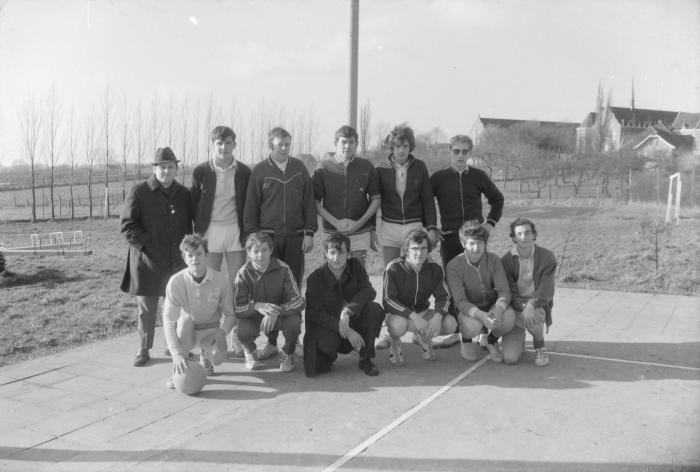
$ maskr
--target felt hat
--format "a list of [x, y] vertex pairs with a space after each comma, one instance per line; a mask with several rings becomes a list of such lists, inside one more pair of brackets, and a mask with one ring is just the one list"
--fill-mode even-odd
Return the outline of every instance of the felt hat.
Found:
[[168, 146], [162, 148], [158, 148], [156, 152], [154, 161], [150, 164], [157, 165], [162, 163], [171, 162], [176, 164], [180, 162], [176, 157], [174, 153]]

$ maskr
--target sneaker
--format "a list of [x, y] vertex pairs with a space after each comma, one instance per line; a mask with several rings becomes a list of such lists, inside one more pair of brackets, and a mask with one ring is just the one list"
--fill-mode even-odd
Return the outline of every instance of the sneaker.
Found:
[[360, 359], [358, 366], [360, 370], [363, 370], [366, 375], [371, 376], [375, 376], [379, 375], [379, 371], [371, 359]]
[[439, 336], [435, 338], [431, 341], [432, 347], [435, 349], [446, 349], [451, 347], [460, 342], [460, 337], [461, 337], [459, 333], [454, 333], [452, 334]]
[[493, 344], [487, 344], [487, 348], [490, 354], [489, 354], [492, 361], [496, 363], [500, 363], [503, 362], [503, 356], [500, 349], [497, 345]]
[[466, 342], [460, 337], [460, 341], [461, 345], [460, 347], [461, 353], [461, 357], [466, 360], [471, 362], [476, 361], [478, 357], [475, 352], [475, 348], [474, 343], [470, 342]]
[[436, 356], [433, 350], [432, 344], [430, 339], [425, 339], [421, 336], [414, 334], [413, 342], [421, 348], [422, 352], [422, 358], [425, 360], [435, 360]]
[[166, 382], [166, 388], [171, 389], [175, 389], [174, 381], [172, 375]]
[[294, 353], [297, 357], [302, 358], [304, 354], [303, 347], [299, 340], [297, 340], [297, 342], [295, 346], [295, 351]]
[[238, 358], [244, 358], [244, 348], [237, 335], [237, 333], [234, 329], [231, 334], [231, 348], [233, 357]]
[[258, 364], [257, 359], [257, 351], [250, 352], [250, 351], [244, 349], [245, 365], [246, 369], [250, 370], [251, 371], [256, 369]]
[[402, 366], [404, 363], [404, 359], [402, 355], [402, 349], [400, 339], [395, 343], [392, 341], [389, 346], [389, 360], [392, 365], [398, 366]]
[[282, 352], [282, 360], [280, 364], [280, 370], [283, 372], [290, 372], [294, 370], [295, 366], [294, 353], [289, 354]]
[[543, 347], [539, 349], [536, 349], [535, 358], [534, 362], [536, 366], [541, 367], [543, 367], [549, 364], [549, 359]]
[[264, 360], [272, 357], [278, 354], [278, 350], [277, 346], [272, 345], [268, 343], [262, 350], [257, 350], [256, 354], [258, 360]]
[[488, 349], [488, 334], [486, 334], [482, 333], [481, 335], [480, 333], [478, 340], [478, 344], [484, 349]]
[[136, 367], [140, 367], [145, 366], [150, 359], [149, 351], [147, 350], [140, 350], [134, 360], [133, 365]]
[[214, 372], [214, 368], [212, 363], [211, 362], [208, 358], [205, 358], [201, 360], [200, 359], [200, 363], [204, 369], [207, 376], [211, 376]]
[[390, 341], [391, 343], [390, 337], [388, 333], [387, 332], [384, 336], [379, 339], [375, 344], [375, 349], [386, 349], [390, 347]]

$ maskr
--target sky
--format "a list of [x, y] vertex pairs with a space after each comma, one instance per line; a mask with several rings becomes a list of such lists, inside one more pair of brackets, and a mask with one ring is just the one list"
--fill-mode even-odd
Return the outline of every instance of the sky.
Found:
[[[317, 126], [315, 152], [332, 150], [334, 130], [348, 121], [349, 0], [0, 0], [0, 165], [27, 161], [22, 149], [18, 121], [20, 106], [29, 96], [44, 98], [54, 89], [63, 111], [62, 125], [64, 132], [71, 107], [79, 118], [97, 111], [106, 89], [113, 98], [115, 123], [119, 121], [119, 105], [151, 102], [203, 104], [213, 96], [224, 125], [235, 102], [239, 148], [244, 150], [256, 111], [284, 110], [288, 116], [316, 116]], [[359, 104], [370, 103], [373, 128], [408, 122], [418, 134], [439, 126], [447, 136], [470, 131], [477, 116], [579, 122], [594, 109], [599, 82], [610, 93], [613, 106], [629, 106], [633, 80], [636, 107], [700, 113], [700, 0], [360, 0], [359, 55]]]

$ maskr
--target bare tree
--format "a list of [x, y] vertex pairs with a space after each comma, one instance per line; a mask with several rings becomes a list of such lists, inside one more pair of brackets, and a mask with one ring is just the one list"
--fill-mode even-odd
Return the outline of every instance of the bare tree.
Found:
[[[212, 129], [214, 111], [213, 94], [210, 94], [207, 102], [207, 106], [205, 114], [205, 127], [208, 132]], [[206, 151], [207, 159], [211, 158], [211, 144], [210, 140], [206, 140]]]
[[365, 154], [371, 141], [371, 107], [370, 102], [368, 99], [367, 102], [361, 107], [360, 112], [359, 130], [360, 141], [360, 145], [361, 153]]
[[37, 222], [36, 211], [36, 173], [38, 161], [37, 148], [42, 127], [42, 115], [39, 103], [34, 95], [31, 95], [24, 100], [19, 111], [19, 119], [24, 151], [30, 163], [31, 179], [32, 209], [32, 221]]
[[[130, 113], [126, 97], [124, 97], [122, 111], [122, 127], [121, 131], [122, 159], [122, 202], [125, 198], [126, 194], [126, 183], [128, 171], [128, 154], [131, 146]], [[139, 113], [140, 115], [140, 108]]]
[[75, 113], [73, 108], [71, 108], [68, 126], [68, 148], [69, 170], [69, 197], [70, 217], [71, 221], [75, 218], [75, 214], [74, 205], [75, 207], [74, 192], [76, 165], [78, 155], [77, 142], [77, 138], [75, 134]]
[[183, 185], [186, 181], [187, 169], [187, 160], [188, 148], [187, 150], [188, 142], [188, 127], [189, 111], [188, 102], [186, 98], [181, 107], [181, 157], [182, 179]]
[[104, 159], [104, 186], [105, 190], [104, 205], [104, 218], [106, 219], [110, 217], [109, 184], [110, 148], [110, 137], [112, 124], [110, 120], [112, 105], [112, 100], [109, 86], [107, 86], [103, 96], [102, 108], [104, 139], [105, 152]]
[[199, 145], [200, 123], [200, 101], [198, 100], [195, 108], [193, 114], [193, 127], [192, 160], [192, 167], [196, 166], [199, 161], [199, 153], [200, 149]]
[[159, 104], [158, 97], [154, 95], [151, 105], [151, 126], [152, 140], [153, 147], [151, 155], [155, 155], [155, 152], [159, 146], [159, 142], [160, 136], [161, 126], [159, 114]]
[[61, 106], [56, 96], [55, 86], [51, 86], [46, 102], [45, 116], [46, 124], [44, 129], [45, 133], [45, 145], [49, 160], [50, 172], [50, 179], [49, 183], [50, 189], [50, 197], [51, 219], [55, 220], [55, 203], [54, 199], [55, 173], [57, 157], [57, 139], [59, 127], [61, 120]]
[[173, 141], [174, 119], [174, 100], [172, 96], [169, 96], [168, 100], [167, 113], [167, 127], [168, 135], [167, 146], [173, 147]]
[[89, 218], [93, 219], [93, 197], [92, 182], [97, 154], [95, 143], [95, 129], [94, 118], [92, 114], [91, 114], [86, 117], [85, 124], [85, 145], [84, 143], [85, 160], [87, 167], [88, 204], [89, 208]]

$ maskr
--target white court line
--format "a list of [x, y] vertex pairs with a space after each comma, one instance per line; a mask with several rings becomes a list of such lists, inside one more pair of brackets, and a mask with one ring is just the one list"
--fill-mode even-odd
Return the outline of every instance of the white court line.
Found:
[[[366, 450], [366, 449], [410, 418], [423, 408], [448, 391], [448, 390], [471, 374], [488, 361], [490, 357], [486, 356], [448, 383], [393, 421], [388, 425], [348, 452], [343, 456], [322, 470], [322, 472], [333, 472]], [[649, 366], [670, 368], [700, 372], [700, 368], [648, 362], [626, 360], [614, 358], [547, 351], [548, 354], [578, 358], [598, 360]]]
[[648, 366], [670, 368], [693, 371], [700, 372], [700, 368], [687, 366], [682, 366], [670, 364], [655, 363], [651, 362], [626, 360], [614, 358], [596, 356], [565, 353], [546, 350], [547, 354], [548, 354], [578, 358], [599, 360], [615, 362]]
[[374, 443], [406, 421], [426, 406], [445, 393], [451, 388], [475, 371], [489, 360], [490, 356], [486, 356], [477, 362], [461, 374], [413, 407], [376, 433], [348, 452], [343, 456], [322, 470], [322, 472], [331, 472], [335, 471], [340, 467], [363, 452]]

